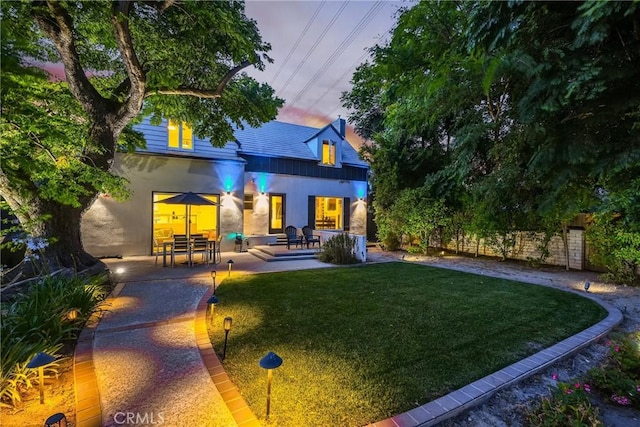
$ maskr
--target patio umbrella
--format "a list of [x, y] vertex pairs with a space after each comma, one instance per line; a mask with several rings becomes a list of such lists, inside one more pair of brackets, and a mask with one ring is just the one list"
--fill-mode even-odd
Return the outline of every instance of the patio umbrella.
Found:
[[177, 204], [182, 204], [186, 205], [186, 211], [187, 239], [191, 238], [190, 237], [190, 223], [191, 205], [218, 205], [218, 203], [211, 201], [200, 195], [192, 192], [185, 192], [172, 197], [154, 202], [154, 203]]

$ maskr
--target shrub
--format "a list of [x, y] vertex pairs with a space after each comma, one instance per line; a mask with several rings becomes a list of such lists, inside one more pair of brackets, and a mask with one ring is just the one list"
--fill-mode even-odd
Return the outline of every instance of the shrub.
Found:
[[[26, 365], [37, 352], [43, 352], [58, 356], [63, 345], [74, 340], [90, 316], [95, 312], [109, 290], [103, 283], [102, 278], [84, 279], [76, 277], [49, 276], [32, 283], [28, 290], [15, 296], [10, 304], [3, 307], [0, 330], [2, 349], [0, 368], [0, 399], [3, 405], [14, 405], [21, 401], [21, 394], [32, 385], [36, 372], [32, 369], [26, 369]], [[57, 375], [57, 364], [53, 363], [44, 368], [47, 375]], [[69, 318], [68, 314], [72, 309], [78, 313], [75, 319]]]
[[602, 426], [603, 424], [598, 416], [599, 412], [598, 408], [592, 405], [589, 398], [590, 391], [590, 384], [577, 382], [572, 384], [559, 382], [558, 387], [550, 397], [542, 399], [541, 403], [528, 412], [527, 417], [530, 424], [537, 427], [574, 426]]
[[593, 215], [592, 221], [587, 231], [590, 247], [590, 260], [596, 264], [606, 267], [607, 272], [601, 278], [605, 281], [630, 285], [640, 285], [640, 277], [636, 274], [640, 264], [640, 233], [628, 231], [621, 220], [617, 215]]
[[356, 238], [348, 236], [348, 233], [341, 233], [325, 241], [319, 256], [320, 261], [336, 264], [350, 264], [357, 263], [358, 261], [355, 255], [356, 243]]
[[385, 250], [394, 251], [398, 250], [401, 246], [401, 240], [399, 236], [395, 233], [391, 231], [388, 231], [382, 240]]
[[618, 335], [606, 343], [611, 348], [606, 362], [600, 367], [591, 369], [589, 373], [590, 380], [612, 403], [624, 406], [631, 406], [640, 410], [640, 351], [637, 347], [640, 343], [640, 332], [628, 335]]

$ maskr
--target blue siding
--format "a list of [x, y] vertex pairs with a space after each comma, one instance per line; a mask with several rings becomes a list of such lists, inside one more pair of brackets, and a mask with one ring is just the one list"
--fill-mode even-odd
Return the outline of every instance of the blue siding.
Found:
[[366, 181], [368, 168], [364, 167], [355, 167], [346, 165], [341, 168], [326, 167], [318, 165], [316, 161], [308, 161], [282, 158], [244, 155], [246, 162], [245, 171], [250, 172], [261, 172], [321, 178], [341, 180]]
[[158, 154], [197, 157], [207, 159], [225, 159], [240, 160], [237, 155], [238, 146], [236, 142], [229, 142], [223, 147], [213, 147], [208, 139], [204, 140], [194, 136], [193, 146], [194, 150], [172, 149], [168, 149], [168, 141], [167, 122], [163, 121], [161, 125], [157, 126], [151, 125], [147, 118], [142, 123], [134, 126], [134, 129], [143, 133], [147, 144], [147, 149], [137, 151]]

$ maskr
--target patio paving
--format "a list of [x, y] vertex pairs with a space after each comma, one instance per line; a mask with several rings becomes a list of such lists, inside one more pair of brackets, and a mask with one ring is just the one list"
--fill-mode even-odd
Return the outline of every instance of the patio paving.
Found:
[[[173, 426], [261, 426], [228, 377], [208, 340], [205, 322], [206, 301], [212, 290], [211, 265], [163, 267], [154, 263], [154, 257], [130, 257], [105, 260], [118, 284], [107, 302], [108, 309], [99, 322], [86, 328], [79, 339], [75, 358], [77, 426], [121, 426], [125, 420], [130, 424], [161, 424]], [[483, 401], [498, 390], [522, 379], [573, 353], [609, 331], [622, 320], [621, 312], [590, 294], [607, 308], [610, 314], [604, 321], [548, 349], [432, 402], [375, 424], [381, 426], [407, 426], [432, 425]], [[229, 275], [226, 261], [234, 259], [231, 276], [253, 273], [333, 267], [313, 259], [277, 262], [266, 262], [248, 253], [222, 253], [222, 263], [217, 265], [217, 284]], [[550, 275], [534, 271], [511, 269], [503, 265], [500, 273], [478, 264], [471, 269], [478, 274], [503, 274], [512, 279], [550, 285], [564, 284], [567, 288], [575, 287], [575, 276], [555, 272]], [[369, 262], [384, 262], [398, 259], [390, 254], [370, 251]]]

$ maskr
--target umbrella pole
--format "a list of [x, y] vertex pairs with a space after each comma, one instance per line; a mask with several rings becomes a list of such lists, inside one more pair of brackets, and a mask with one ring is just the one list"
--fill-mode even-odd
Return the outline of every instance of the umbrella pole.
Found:
[[190, 206], [188, 203], [186, 206], [186, 216], [185, 220], [186, 224], [186, 232], [187, 240], [190, 239]]
[[191, 221], [190, 223], [191, 209], [191, 205], [187, 203], [187, 217], [186, 221], [187, 225], [187, 246], [188, 266], [191, 267], [192, 265], [191, 242], [190, 235]]

